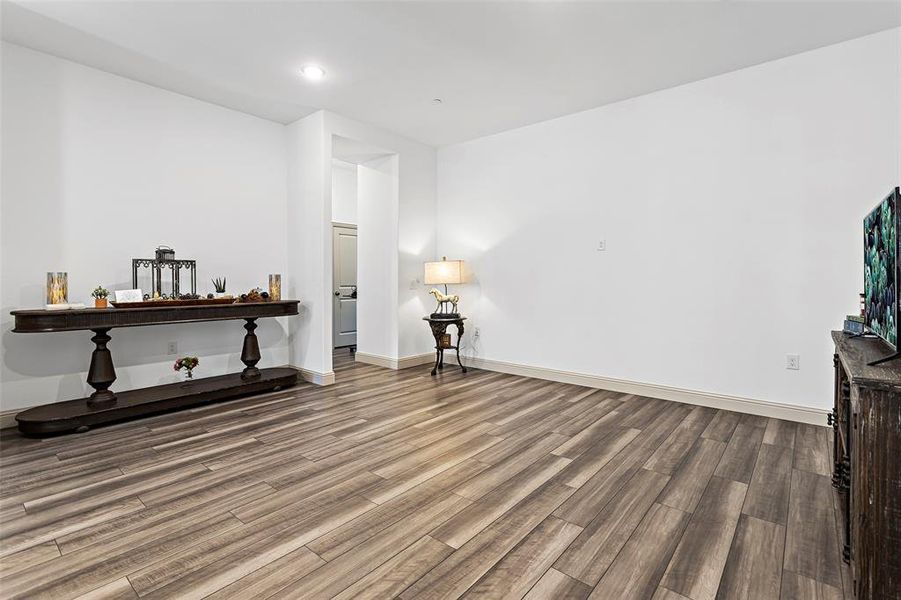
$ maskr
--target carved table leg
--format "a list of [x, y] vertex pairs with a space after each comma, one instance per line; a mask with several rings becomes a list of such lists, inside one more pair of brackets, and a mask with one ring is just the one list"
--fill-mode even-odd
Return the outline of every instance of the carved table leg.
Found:
[[260, 370], [255, 366], [261, 359], [259, 346], [257, 338], [254, 332], [257, 327], [256, 318], [247, 318], [244, 327], [247, 332], [244, 339], [241, 357], [241, 361], [245, 364], [245, 368], [242, 373], [242, 379], [248, 379], [260, 376]]
[[460, 356], [460, 344], [464, 329], [461, 321], [457, 325], [457, 341], [456, 356], [459, 367], [460, 366], [463, 373], [467, 373], [466, 367], [462, 364]]
[[87, 383], [96, 390], [87, 400], [88, 404], [108, 403], [116, 400], [116, 395], [108, 389], [116, 379], [116, 376], [110, 352], [106, 344], [112, 339], [108, 334], [109, 328], [93, 329], [94, 336], [90, 339], [96, 344], [93, 352], [87, 377]]
[[464, 367], [462, 362], [460, 362], [460, 349], [458, 346], [457, 351], [457, 363], [463, 371], [465, 374], [466, 370], [466, 367]]
[[462, 327], [457, 327], [457, 363], [465, 374], [466, 370], [466, 367], [464, 367], [462, 362], [460, 362], [460, 339], [463, 335]]
[[434, 376], [436, 375], [438, 366], [441, 358], [441, 350], [436, 348], [436, 362], [431, 371], [431, 375]]

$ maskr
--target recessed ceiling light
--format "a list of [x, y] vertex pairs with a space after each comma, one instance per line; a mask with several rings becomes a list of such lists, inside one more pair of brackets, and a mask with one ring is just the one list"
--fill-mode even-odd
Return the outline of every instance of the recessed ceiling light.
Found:
[[321, 67], [317, 65], [307, 65], [301, 68], [301, 75], [307, 79], [313, 81], [317, 81], [323, 79], [325, 75], [325, 70]]

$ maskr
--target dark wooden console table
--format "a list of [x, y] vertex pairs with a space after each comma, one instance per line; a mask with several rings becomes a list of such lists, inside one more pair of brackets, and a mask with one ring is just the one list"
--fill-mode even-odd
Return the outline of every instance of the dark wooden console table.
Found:
[[[467, 317], [441, 318], [423, 317], [429, 324], [436, 343], [435, 347], [436, 351], [436, 361], [431, 373], [434, 377], [439, 369], [443, 369], [444, 365], [444, 350], [453, 349], [456, 353], [457, 362], [463, 373], [467, 372], [466, 367], [462, 365], [460, 358], [460, 341], [464, 333], [464, 322]], [[449, 335], [445, 337], [448, 325], [454, 325], [457, 330], [457, 345], [443, 342], [449, 339]]]
[[[298, 315], [298, 300], [268, 302], [186, 306], [65, 310], [18, 310], [11, 313], [15, 318], [14, 333], [40, 333], [87, 330], [92, 331], [95, 348], [92, 354], [86, 382], [95, 390], [88, 398], [57, 402], [28, 409], [16, 415], [19, 429], [25, 435], [38, 436], [75, 431], [84, 431], [92, 426], [276, 389], [297, 384], [297, 371], [292, 368], [256, 368], [261, 356], [255, 331], [257, 318]], [[116, 379], [111, 353], [107, 346], [111, 339], [109, 332], [112, 328], [145, 326], [243, 319], [246, 332], [240, 357], [246, 368], [240, 373], [206, 378], [121, 392], [113, 392], [110, 388]]]
[[834, 429], [834, 460], [833, 485], [840, 490], [843, 517], [844, 558], [850, 565], [855, 597], [860, 600], [901, 600], [901, 460], [901, 359], [876, 366], [867, 364], [886, 355], [886, 348], [880, 340], [848, 336], [836, 330], [832, 335], [835, 345], [835, 406], [829, 420]]

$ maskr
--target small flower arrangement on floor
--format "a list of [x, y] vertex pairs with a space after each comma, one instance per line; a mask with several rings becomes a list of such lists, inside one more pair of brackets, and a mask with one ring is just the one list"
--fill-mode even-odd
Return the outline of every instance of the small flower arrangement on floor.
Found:
[[174, 371], [180, 371], [184, 369], [186, 373], [186, 379], [192, 379], [193, 375], [193, 369], [199, 365], [199, 357], [186, 356], [186, 357], [179, 358], [174, 362]]

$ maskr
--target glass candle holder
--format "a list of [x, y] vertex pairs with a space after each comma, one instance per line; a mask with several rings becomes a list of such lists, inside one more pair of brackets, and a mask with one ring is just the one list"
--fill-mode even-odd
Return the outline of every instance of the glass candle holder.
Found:
[[48, 272], [46, 283], [46, 302], [48, 305], [63, 304], [68, 304], [68, 285], [66, 272]]
[[281, 300], [281, 274], [269, 274], [269, 292], [270, 300], [275, 301]]

